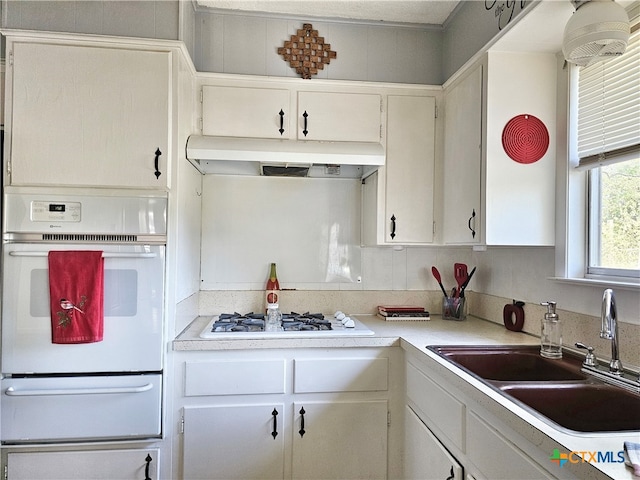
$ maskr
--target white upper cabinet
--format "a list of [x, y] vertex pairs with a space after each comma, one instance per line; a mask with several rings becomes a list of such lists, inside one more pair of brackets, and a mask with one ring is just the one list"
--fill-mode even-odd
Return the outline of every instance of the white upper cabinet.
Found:
[[25, 41], [9, 39], [7, 46], [8, 56], [7, 128], [8, 138], [7, 178], [10, 185], [133, 187], [148, 188], [167, 188], [168, 181], [171, 51], [143, 50], [128, 47], [118, 48], [108, 45], [87, 45], [80, 43], [52, 43]]
[[304, 140], [340, 141], [363, 142], [380, 142], [381, 136], [381, 95], [374, 94], [341, 93], [325, 92], [298, 92], [297, 139]]
[[[559, 66], [555, 54], [514, 52], [489, 52], [486, 73], [486, 132], [485, 199], [483, 241], [489, 245], [513, 245], [554, 246], [555, 238], [556, 107], [557, 74]], [[502, 139], [504, 128], [512, 118], [530, 114], [544, 124], [549, 136], [547, 150], [539, 160], [531, 163], [521, 163], [510, 158], [505, 151]], [[539, 140], [533, 129], [521, 128], [514, 143], [536, 150]]]
[[268, 138], [345, 142], [381, 142], [381, 115], [382, 95], [375, 93], [357, 93], [337, 90], [313, 91], [300, 91], [295, 84], [270, 80], [266, 82], [243, 79], [235, 82], [223, 79], [215, 79], [202, 87], [202, 134], [212, 136], [258, 138]]
[[434, 200], [435, 132], [435, 112], [436, 100], [434, 96], [402, 95], [388, 95], [387, 103], [386, 165], [363, 181], [362, 245], [407, 244], [429, 244], [433, 242]]
[[[555, 239], [555, 185], [556, 153], [555, 149], [557, 64], [554, 54], [495, 52], [489, 52], [482, 63], [446, 89], [445, 95], [444, 194], [444, 244], [520, 245], [525, 246], [553, 246]], [[513, 119], [517, 126], [504, 138], [505, 128]], [[544, 130], [529, 125], [534, 121], [543, 123], [546, 134], [540, 134]], [[532, 151], [544, 153], [536, 159], [526, 153]], [[548, 141], [545, 151], [539, 146]], [[506, 144], [512, 155], [507, 154]]]
[[445, 95], [444, 128], [445, 132], [444, 149], [445, 166], [444, 173], [444, 196], [443, 237], [444, 243], [462, 244], [467, 243], [478, 243], [480, 239], [480, 221], [482, 146], [482, 66], [479, 66], [448, 90]]
[[290, 120], [291, 113], [290, 104], [290, 93], [288, 89], [249, 88], [229, 86], [203, 86], [202, 93], [203, 112], [202, 117], [202, 135], [260, 138], [280, 138], [287, 139], [291, 137]]

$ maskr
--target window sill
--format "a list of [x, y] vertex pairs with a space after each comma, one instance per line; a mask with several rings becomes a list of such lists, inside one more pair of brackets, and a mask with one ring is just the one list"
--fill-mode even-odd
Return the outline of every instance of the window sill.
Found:
[[627, 281], [623, 280], [584, 278], [574, 278], [552, 277], [548, 279], [560, 283], [584, 286], [590, 286], [602, 288], [614, 288], [623, 290], [640, 291], [640, 283], [631, 280]]

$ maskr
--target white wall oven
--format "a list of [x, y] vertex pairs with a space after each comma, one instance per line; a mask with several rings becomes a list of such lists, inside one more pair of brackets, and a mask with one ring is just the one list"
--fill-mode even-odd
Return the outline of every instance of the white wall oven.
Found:
[[[164, 283], [167, 197], [143, 196], [134, 198], [117, 195], [80, 196], [73, 194], [7, 193], [4, 197], [4, 211], [2, 269], [2, 301], [1, 410], [0, 441], [5, 445], [34, 443], [141, 439], [161, 437], [161, 414], [164, 323]], [[102, 260], [101, 284], [101, 339], [77, 343], [58, 342], [53, 334], [59, 326], [85, 317], [91, 304], [84, 298], [70, 298], [73, 294], [61, 295], [56, 289], [65, 282], [74, 286], [86, 280], [74, 277], [74, 269], [53, 272], [49, 259], [51, 252], [71, 262], [84, 251], [99, 252]]]

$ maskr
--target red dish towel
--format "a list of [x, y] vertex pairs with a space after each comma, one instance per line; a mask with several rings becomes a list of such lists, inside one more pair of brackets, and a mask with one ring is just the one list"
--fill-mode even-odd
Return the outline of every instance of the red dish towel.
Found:
[[104, 265], [102, 251], [50, 251], [48, 257], [51, 319], [52, 329], [52, 343], [63, 344], [88, 343], [103, 341], [104, 319], [103, 299]]

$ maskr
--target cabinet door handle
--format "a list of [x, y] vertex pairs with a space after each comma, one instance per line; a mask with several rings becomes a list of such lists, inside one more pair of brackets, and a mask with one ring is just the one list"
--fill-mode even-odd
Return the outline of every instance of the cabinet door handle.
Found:
[[301, 416], [301, 427], [299, 431], [300, 436], [303, 437], [305, 433], [306, 433], [305, 428], [304, 414], [306, 413], [303, 407], [302, 407], [299, 412]]
[[159, 158], [162, 153], [158, 147], [157, 150], [155, 152], [155, 159], [154, 163], [155, 169], [155, 175], [157, 179], [158, 179], [161, 174], [161, 173], [159, 170]]
[[[472, 238], [475, 238], [476, 231], [475, 230], [475, 221], [476, 213], [474, 208], [472, 211], [472, 214], [468, 221], [468, 227], [472, 234]], [[473, 220], [473, 228], [471, 224]]]
[[273, 430], [271, 434], [274, 439], [276, 438], [278, 434], [277, 427], [277, 417], [278, 413], [276, 409], [274, 408], [272, 412], [273, 420]]
[[279, 133], [282, 135], [284, 132], [283, 124], [284, 120], [284, 113], [282, 109], [281, 109], [279, 113], [280, 119], [280, 124]]
[[149, 475], [150, 467], [150, 465], [152, 461], [152, 458], [149, 453], [145, 459], [146, 464], [145, 469], [145, 480], [152, 480]]
[[395, 215], [392, 214], [391, 219], [390, 217], [391, 223], [391, 231], [390, 235], [391, 239], [394, 239], [396, 235], [396, 219]]
[[307, 136], [308, 132], [307, 127], [307, 122], [308, 114], [306, 111], [303, 113], [304, 121], [304, 127], [303, 132], [304, 136]]
[[454, 480], [455, 477], [454, 470], [453, 466], [451, 466], [450, 475], [444, 480]]

